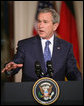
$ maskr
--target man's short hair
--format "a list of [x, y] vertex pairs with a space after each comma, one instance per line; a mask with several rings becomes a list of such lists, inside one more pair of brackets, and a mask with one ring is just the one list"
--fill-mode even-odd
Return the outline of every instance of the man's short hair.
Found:
[[58, 13], [53, 9], [49, 8], [43, 8], [45, 9], [41, 9], [38, 14], [39, 15], [41, 13], [46, 13], [50, 12], [53, 18], [52, 23], [53, 21], [53, 24], [61, 22], [60, 21], [60, 17]]

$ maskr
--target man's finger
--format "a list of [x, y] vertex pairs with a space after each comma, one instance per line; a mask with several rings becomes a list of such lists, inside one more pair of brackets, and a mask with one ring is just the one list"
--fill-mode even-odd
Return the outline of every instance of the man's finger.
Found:
[[22, 64], [17, 64], [17, 67], [22, 67], [24, 65]]
[[6, 69], [4, 68], [1, 72], [1, 73], [5, 72]]

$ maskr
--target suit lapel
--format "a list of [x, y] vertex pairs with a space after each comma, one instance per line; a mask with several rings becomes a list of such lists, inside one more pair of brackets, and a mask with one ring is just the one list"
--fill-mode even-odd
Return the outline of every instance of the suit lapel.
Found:
[[57, 67], [58, 60], [60, 59], [61, 48], [62, 50], [61, 45], [59, 40], [55, 35], [54, 39], [53, 52], [52, 57], [52, 61], [54, 69]]
[[36, 50], [37, 59], [40, 63], [43, 70], [45, 70], [45, 65], [43, 53], [42, 49], [41, 40], [39, 36], [37, 36], [36, 40], [37, 38], [36, 43], [36, 48], [35, 52]]

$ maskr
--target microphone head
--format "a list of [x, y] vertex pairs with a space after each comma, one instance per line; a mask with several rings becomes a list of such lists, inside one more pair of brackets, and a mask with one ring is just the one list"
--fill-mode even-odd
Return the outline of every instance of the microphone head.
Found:
[[47, 71], [50, 77], [54, 76], [53, 75], [54, 70], [53, 69], [52, 62], [51, 61], [47, 61], [46, 66], [47, 64]]
[[37, 69], [41, 68], [40, 62], [38, 61], [36, 61], [35, 64], [35, 69]]
[[47, 64], [46, 65], [48, 69], [52, 68], [50, 69], [54, 68], [52, 66], [52, 62], [51, 61], [47, 61]]
[[41, 65], [39, 61], [36, 61], [35, 64], [35, 72], [38, 77], [44, 76], [44, 73], [42, 72]]

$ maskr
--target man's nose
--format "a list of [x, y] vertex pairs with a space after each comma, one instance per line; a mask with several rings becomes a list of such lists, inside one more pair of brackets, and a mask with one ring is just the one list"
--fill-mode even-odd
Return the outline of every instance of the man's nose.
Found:
[[42, 21], [39, 25], [40, 28], [44, 27], [44, 23]]

